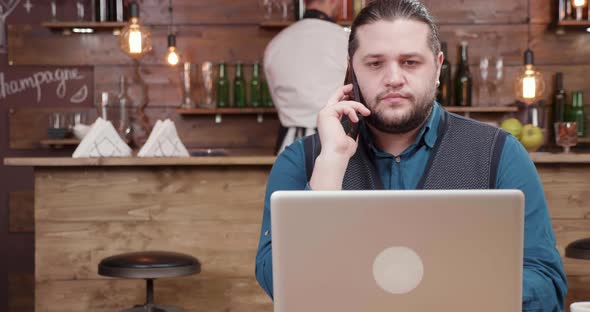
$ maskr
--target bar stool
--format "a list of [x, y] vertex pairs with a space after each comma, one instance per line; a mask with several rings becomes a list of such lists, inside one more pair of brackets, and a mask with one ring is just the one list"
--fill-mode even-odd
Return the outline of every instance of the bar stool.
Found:
[[171, 306], [157, 305], [154, 304], [154, 295], [153, 280], [160, 278], [167, 278], [191, 275], [200, 273], [201, 269], [200, 262], [195, 258], [189, 255], [179, 253], [159, 251], [143, 251], [116, 255], [104, 259], [99, 263], [98, 270], [99, 275], [112, 277], [138, 279], [145, 279], [147, 284], [146, 291], [146, 303], [123, 311], [124, 312], [183, 312], [180, 308]]

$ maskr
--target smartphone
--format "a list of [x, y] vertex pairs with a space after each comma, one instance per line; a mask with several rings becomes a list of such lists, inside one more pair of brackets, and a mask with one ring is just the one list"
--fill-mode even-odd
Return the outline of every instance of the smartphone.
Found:
[[[349, 84], [353, 84], [353, 96], [352, 100], [360, 103], [365, 105], [354, 71], [352, 64], [349, 63], [348, 67], [345, 81], [345, 85]], [[357, 139], [359, 132], [359, 123], [363, 120], [363, 116], [357, 112], [358, 119], [359, 117], [359, 122], [355, 123], [351, 121], [347, 115], [343, 116], [341, 122], [343, 127], [346, 134], [355, 140]]]

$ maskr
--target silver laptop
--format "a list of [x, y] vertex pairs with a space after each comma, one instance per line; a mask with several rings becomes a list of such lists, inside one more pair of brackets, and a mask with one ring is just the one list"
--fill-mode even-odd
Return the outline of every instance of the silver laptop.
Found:
[[521, 312], [523, 251], [524, 195], [518, 190], [467, 191], [276, 191], [271, 198], [271, 223], [273, 235], [273, 250], [274, 312], [311, 312], [315, 311], [362, 312], [398, 311], [413, 312], [461, 312], [465, 311], [492, 312]]

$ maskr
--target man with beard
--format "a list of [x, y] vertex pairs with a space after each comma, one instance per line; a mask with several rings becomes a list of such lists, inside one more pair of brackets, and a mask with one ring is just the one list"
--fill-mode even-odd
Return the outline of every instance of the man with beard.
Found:
[[[515, 138], [494, 127], [446, 112], [434, 99], [440, 71], [444, 56], [440, 50], [437, 26], [424, 6], [416, 0], [375, 0], [361, 11], [353, 23], [349, 43], [349, 61], [357, 77], [361, 95], [366, 101], [366, 106], [353, 100], [353, 85], [346, 85], [336, 92], [318, 116], [318, 134], [298, 141], [288, 147], [277, 159], [269, 177], [259, 247], [256, 259], [256, 278], [272, 298], [272, 238], [270, 226], [270, 195], [277, 190], [393, 189], [398, 190], [427, 189], [520, 189], [525, 195], [525, 224], [523, 282], [523, 311], [562, 311], [567, 288], [567, 284], [560, 255], [555, 247], [555, 240], [541, 183], [534, 165], [525, 150]], [[341, 124], [341, 119], [346, 116], [359, 125], [360, 133], [357, 140], [347, 136]]]

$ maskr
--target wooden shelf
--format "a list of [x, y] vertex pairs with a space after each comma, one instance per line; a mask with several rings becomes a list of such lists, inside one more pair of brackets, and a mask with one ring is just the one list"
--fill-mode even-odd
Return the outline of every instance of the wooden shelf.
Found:
[[590, 164], [590, 153], [577, 153], [573, 152], [569, 153], [550, 153], [539, 152], [535, 153], [531, 153], [529, 154], [531, 158], [534, 162], [538, 164], [545, 163], [549, 164], [553, 163], [560, 164], [570, 163], [579, 164]]
[[95, 31], [112, 31], [120, 29], [126, 26], [128, 24], [125, 22], [76, 22], [78, 21], [68, 22], [53, 21], [51, 22], [45, 22], [41, 24], [42, 26], [55, 31], [72, 32], [72, 30], [76, 28], [81, 29], [91, 29]]
[[580, 138], [576, 139], [578, 140], [578, 143], [590, 143], [590, 137], [585, 137], [584, 138]]
[[590, 21], [586, 20], [579, 21], [573, 20], [566, 20], [562, 21], [559, 21], [557, 25], [557, 26], [572, 27], [590, 27]]
[[241, 114], [276, 114], [276, 108], [224, 108], [206, 109], [202, 108], [186, 109], [180, 108], [176, 110], [178, 114], [183, 115], [215, 115], [222, 114], [227, 115], [236, 114], [234, 115]]
[[80, 140], [73, 138], [69, 138], [71, 139], [44, 139], [40, 141], [41, 145], [48, 147], [55, 148], [60, 148], [77, 146], [80, 142]]
[[[293, 21], [265, 21], [259, 24], [260, 29], [261, 28], [272, 29], [280, 29], [285, 28], [289, 26], [295, 22]], [[340, 25], [346, 27], [348, 27], [352, 25], [352, 21], [342, 21], [337, 23]]]
[[11, 166], [59, 167], [96, 166], [272, 166], [276, 158], [275, 156], [205, 156], [203, 157], [125, 157], [82, 158], [60, 157], [44, 157], [4, 158], [4, 165]]
[[452, 106], [443, 106], [447, 111], [455, 113], [503, 113], [518, 112], [518, 108], [509, 106], [474, 106], [470, 107]]

